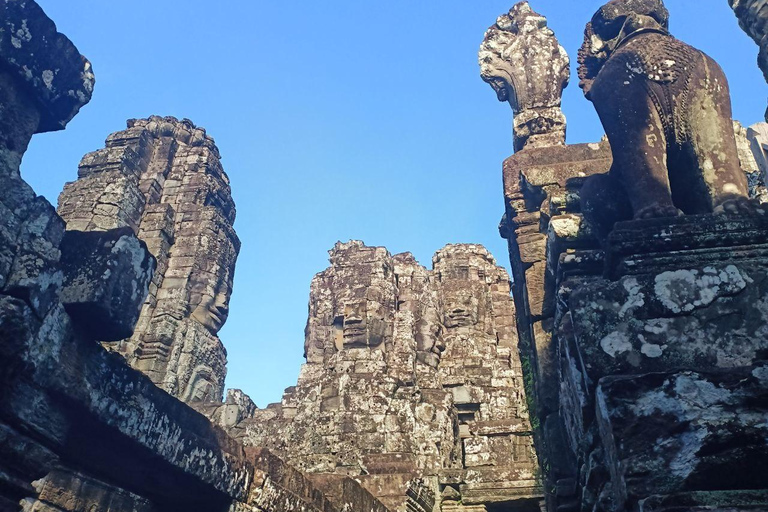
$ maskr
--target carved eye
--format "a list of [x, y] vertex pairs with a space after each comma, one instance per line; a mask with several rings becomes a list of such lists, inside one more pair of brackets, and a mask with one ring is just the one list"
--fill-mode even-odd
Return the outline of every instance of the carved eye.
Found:
[[605, 41], [617, 38], [627, 18], [626, 14], [611, 18], [607, 18], [603, 16], [596, 16], [593, 22], [593, 29], [596, 35]]

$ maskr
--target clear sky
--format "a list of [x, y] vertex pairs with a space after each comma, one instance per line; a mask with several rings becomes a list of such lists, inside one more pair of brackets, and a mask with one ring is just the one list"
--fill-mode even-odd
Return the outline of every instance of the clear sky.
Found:
[[[64, 131], [35, 136], [22, 164], [23, 177], [54, 204], [65, 182], [75, 180], [78, 161], [85, 153], [101, 148], [108, 133], [124, 129], [126, 119], [156, 114], [190, 118], [216, 139], [239, 212], [235, 226], [242, 242], [229, 321], [219, 334], [229, 352], [227, 387], [243, 388], [261, 407], [281, 399], [282, 389], [295, 384], [302, 358], [309, 286], [312, 276], [327, 267], [327, 252], [337, 240], [360, 239], [371, 245], [384, 245], [393, 253], [411, 251], [421, 263], [431, 268], [431, 255], [446, 243], [483, 243], [507, 269], [509, 257], [496, 229], [503, 210], [500, 162], [511, 153], [511, 111], [480, 78], [476, 54], [486, 28], [511, 7], [512, 0], [389, 0], [385, 1], [219, 0], [37, 0], [47, 13], [92, 62], [97, 80], [93, 99]], [[713, 56], [723, 66], [731, 85], [735, 117], [748, 125], [763, 119], [768, 89], [756, 64], [757, 46], [740, 30], [726, 0], [667, 0], [673, 34]], [[594, 110], [579, 91], [575, 60], [585, 24], [602, 2], [581, 0], [533, 0], [532, 7], [545, 16], [572, 60], [572, 81], [563, 98], [570, 143], [597, 141], [603, 134]]]

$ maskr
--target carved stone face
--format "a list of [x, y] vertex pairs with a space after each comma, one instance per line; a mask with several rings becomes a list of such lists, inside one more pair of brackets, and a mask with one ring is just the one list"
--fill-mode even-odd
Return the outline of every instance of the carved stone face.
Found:
[[496, 93], [497, 97], [500, 102], [507, 102], [509, 101], [513, 108], [516, 108], [516, 100], [514, 97], [514, 87], [510, 84], [511, 80], [507, 73], [495, 68], [493, 75], [483, 78], [493, 89]]
[[215, 398], [214, 387], [211, 381], [211, 377], [212, 371], [210, 367], [202, 365], [195, 368], [183, 396], [184, 401], [209, 401]]
[[471, 326], [477, 324], [479, 317], [479, 302], [477, 297], [469, 290], [456, 290], [446, 295], [444, 309], [444, 325], [448, 328]]
[[376, 301], [368, 300], [355, 301], [344, 304], [342, 322], [342, 344], [344, 348], [361, 347], [375, 347], [382, 343], [386, 334], [388, 313], [384, 307]]
[[421, 353], [430, 353], [439, 356], [445, 349], [445, 342], [442, 335], [442, 328], [438, 313], [434, 307], [428, 307], [422, 311], [415, 327], [415, 338], [417, 345], [417, 350]]
[[[200, 294], [200, 301], [191, 313], [191, 317], [199, 322], [207, 328], [212, 334], [216, 334], [227, 320], [229, 308], [229, 290], [214, 290], [209, 292], [205, 291]], [[197, 282], [193, 287], [198, 287]]]
[[345, 304], [343, 312], [343, 322], [342, 326], [343, 338], [343, 346], [367, 345], [368, 332], [367, 309], [366, 301], [356, 303]]
[[[226, 237], [219, 235], [200, 237], [200, 247], [194, 251], [194, 263], [190, 271], [189, 280], [189, 307], [190, 317], [203, 325], [212, 334], [216, 335], [228, 318], [229, 300], [232, 290], [232, 277], [233, 260], [236, 253], [232, 242]], [[200, 220], [205, 224], [205, 232], [215, 233], [218, 231], [217, 220], [204, 217]]]

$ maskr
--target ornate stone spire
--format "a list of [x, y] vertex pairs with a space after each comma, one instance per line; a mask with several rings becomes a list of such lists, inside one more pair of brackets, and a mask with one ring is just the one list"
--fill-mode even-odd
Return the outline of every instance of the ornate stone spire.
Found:
[[528, 2], [520, 2], [510, 9], [509, 13], [501, 15], [493, 26], [487, 30], [479, 51], [479, 61], [482, 79], [491, 85], [500, 101], [508, 101], [514, 112], [514, 147], [516, 152], [526, 147], [541, 147], [565, 144], [566, 119], [560, 108], [563, 89], [567, 86], [570, 76], [569, 57], [559, 43], [552, 30], [548, 28], [546, 18], [533, 11]]

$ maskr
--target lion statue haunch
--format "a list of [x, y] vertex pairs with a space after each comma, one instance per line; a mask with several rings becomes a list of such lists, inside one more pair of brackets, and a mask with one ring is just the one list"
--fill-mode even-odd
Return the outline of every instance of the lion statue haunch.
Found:
[[[578, 54], [580, 86], [589, 100], [593, 102], [611, 145], [614, 162], [609, 174], [587, 180], [582, 195], [585, 216], [597, 218], [602, 214], [639, 219], [715, 212], [746, 213], [754, 211], [753, 203], [748, 200], [747, 180], [740, 167], [732, 123], [729, 89], [724, 73], [715, 61], [700, 51], [672, 37], [668, 31], [668, 11], [660, 0], [612, 0], [599, 9], [585, 29], [585, 40]], [[631, 205], [631, 212], [605, 202], [618, 197]], [[611, 230], [606, 219], [599, 219], [597, 228]]]

